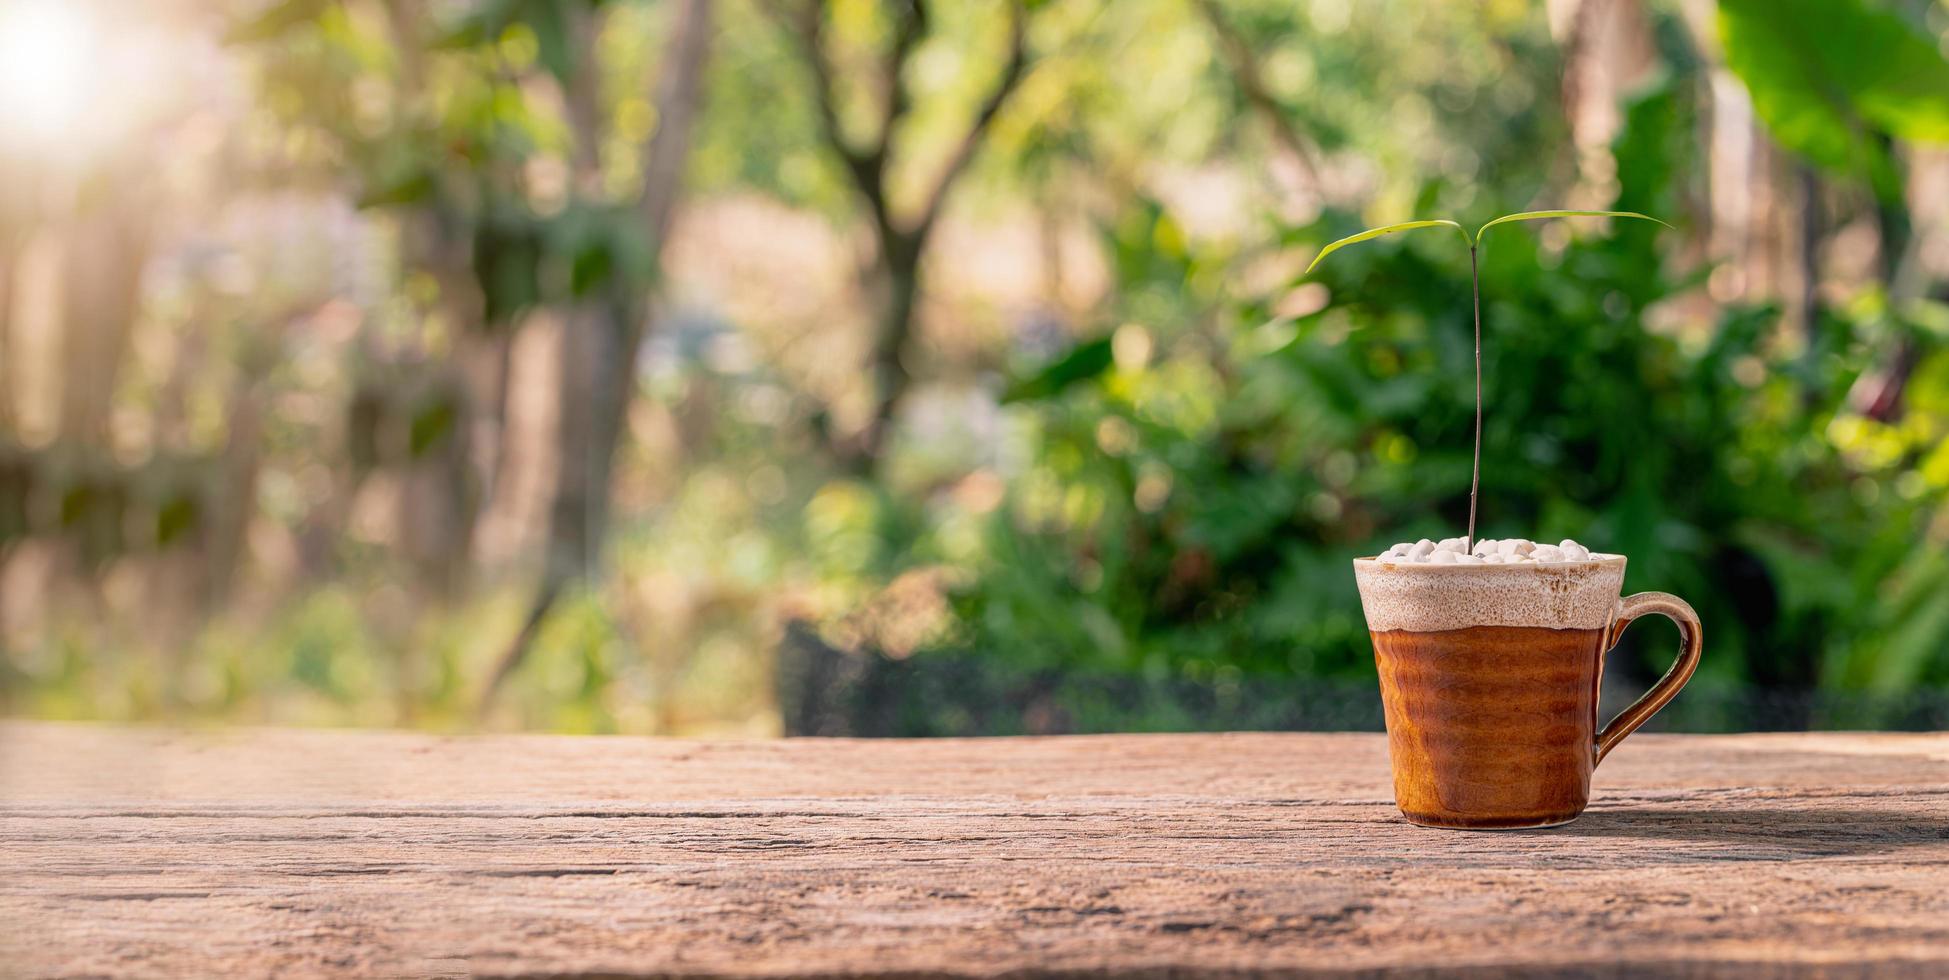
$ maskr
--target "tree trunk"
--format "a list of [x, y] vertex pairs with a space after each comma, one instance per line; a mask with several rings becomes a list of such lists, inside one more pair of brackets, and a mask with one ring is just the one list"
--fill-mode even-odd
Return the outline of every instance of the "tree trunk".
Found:
[[[15, 428], [16, 394], [19, 390], [13, 348], [12, 325], [14, 272], [17, 253], [10, 240], [0, 240], [0, 434], [12, 434]], [[7, 237], [7, 232], [0, 232], [0, 238]]]
[[1266, 121], [1276, 146], [1286, 154], [1296, 167], [1311, 193], [1324, 197], [1325, 189], [1318, 149], [1293, 123], [1265, 81], [1259, 60], [1249, 41], [1229, 23], [1217, 0], [1196, 0], [1194, 5], [1218, 39], [1222, 55], [1228, 63], [1234, 82], [1247, 102]]
[[126, 355], [139, 296], [141, 272], [146, 255], [146, 217], [131, 197], [117, 196], [77, 219], [62, 260], [63, 296], [63, 325], [61, 336], [60, 436], [69, 441], [99, 445], [106, 441], [114, 391]]
[[595, 572], [608, 519], [610, 478], [631, 393], [637, 344], [641, 334], [627, 309], [606, 301], [589, 301], [578, 305], [568, 321], [561, 368], [562, 401], [559, 419], [560, 472], [551, 508], [546, 577], [565, 582]]
[[[1906, 191], [1910, 168], [1891, 138], [1879, 136], [1880, 149], [1894, 165], [1896, 187], [1874, 187], [1878, 238], [1878, 271], [1892, 308], [1900, 309], [1909, 301], [1929, 294], [1931, 288], [1917, 247], [1923, 242], [1915, 236]], [[1884, 424], [1895, 421], [1902, 413], [1906, 387], [1922, 355], [1912, 328], [1897, 338], [1893, 350], [1885, 354], [1881, 364], [1857, 385], [1864, 394], [1858, 401], [1858, 408], [1869, 417]]]
[[[521, 629], [490, 678], [482, 702], [483, 710], [521, 661], [553, 604], [569, 586], [598, 572], [609, 520], [612, 472], [634, 387], [636, 358], [648, 313], [644, 284], [630, 281], [619, 268], [605, 288], [574, 306], [564, 324], [560, 400], [560, 464], [550, 517], [543, 579]], [[694, 120], [702, 104], [704, 74], [712, 28], [712, 0], [685, 0], [676, 10], [657, 95], [657, 129], [646, 149], [643, 186], [635, 206], [644, 225], [652, 263], [660, 254], [685, 172]], [[594, 24], [578, 24], [580, 55], [569, 98], [571, 119], [577, 124], [578, 188], [586, 193], [598, 185], [593, 148], [599, 145], [595, 105]]]
[[913, 53], [930, 32], [924, 4], [899, 5], [893, 40], [883, 55], [880, 75], [887, 92], [877, 134], [871, 145], [858, 146], [842, 127], [837, 80], [840, 71], [829, 62], [821, 40], [828, 5], [814, 2], [795, 6], [772, 5], [773, 13], [798, 46], [812, 79], [822, 134], [870, 211], [877, 248], [870, 280], [883, 293], [868, 365], [871, 404], [868, 420], [855, 437], [834, 439], [826, 432], [829, 448], [843, 470], [863, 475], [874, 466], [911, 379], [902, 358], [909, 350], [920, 279], [920, 259], [952, 187], [981, 147], [985, 133], [1024, 76], [1028, 63], [1025, 3], [1005, 4], [1009, 14], [1007, 55], [993, 90], [977, 105], [972, 121], [915, 215], [906, 219], [895, 217], [887, 170], [895, 135], [912, 108], [914, 94], [907, 86], [905, 69]]
[[[1819, 251], [1825, 234], [1821, 177], [1811, 165], [1801, 163], [1796, 166], [1796, 176], [1800, 191], [1799, 230], [1797, 241], [1798, 302], [1796, 312], [1798, 331], [1805, 345], [1803, 359], [1810, 367], [1818, 356], [1820, 317], [1819, 283], [1820, 279]], [[1817, 395], [1810, 382], [1803, 392], [1803, 399], [1810, 404]]]
[[246, 364], [245, 375], [237, 380], [226, 411], [227, 442], [219, 461], [216, 505], [207, 517], [203, 601], [206, 614], [219, 609], [225, 604], [245, 555], [250, 523], [256, 512], [255, 501], [261, 463], [266, 411], [266, 394], [259, 373]]
[[[476, 526], [489, 498], [497, 475], [505, 378], [506, 324], [488, 324], [484, 287], [474, 269], [470, 222], [443, 195], [435, 194], [430, 202], [410, 208], [403, 215], [413, 265], [430, 272], [438, 284], [441, 308], [455, 337], [451, 362], [456, 370], [444, 381], [453, 417], [449, 433], [429, 458], [407, 460], [402, 475], [401, 517], [408, 532], [408, 555], [437, 599], [445, 602], [460, 593], [472, 564]], [[438, 24], [421, 5], [404, 0], [385, 0], [383, 6], [400, 73], [396, 95], [403, 112], [420, 117], [437, 114], [426, 80], [426, 49]]]
[[896, 233], [890, 239], [882, 238], [884, 296], [871, 357], [872, 411], [868, 423], [856, 440], [849, 444], [841, 458], [842, 468], [854, 476], [864, 476], [870, 472], [892, 434], [894, 420], [913, 380], [905, 360], [910, 351], [918, 298], [921, 287], [920, 244]]
[[516, 325], [510, 322], [494, 332], [492, 342], [492, 406], [484, 424], [483, 443], [479, 450], [482, 485], [481, 501], [483, 513], [493, 504], [497, 494], [505, 484], [506, 471], [511, 455], [508, 450], [508, 429], [512, 392], [513, 352], [516, 339]]

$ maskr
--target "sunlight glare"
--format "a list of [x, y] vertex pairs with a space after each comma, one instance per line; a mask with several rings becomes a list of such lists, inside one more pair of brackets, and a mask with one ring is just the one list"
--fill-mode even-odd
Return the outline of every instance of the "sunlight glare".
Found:
[[94, 49], [92, 25], [82, 6], [69, 0], [0, 0], [0, 130], [13, 138], [46, 141], [72, 132], [87, 106], [92, 72], [89, 64]]

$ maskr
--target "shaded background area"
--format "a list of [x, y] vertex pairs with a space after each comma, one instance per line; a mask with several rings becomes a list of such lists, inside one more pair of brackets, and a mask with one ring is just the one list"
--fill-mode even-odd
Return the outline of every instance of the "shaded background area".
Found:
[[[1643, 210], [1677, 226], [1567, 222], [1497, 230], [1484, 252], [1486, 421], [1481, 534], [1578, 540], [1632, 558], [1626, 587], [1684, 594], [1708, 624], [1705, 666], [1659, 724], [1669, 729], [1949, 728], [1949, 5], [1921, 0], [1563, 0], [1446, 5], [1423, 0], [1060, 0], [980, 3], [879, 0], [165, 0], [142, 4], [0, 0], [0, 519], [0, 711], [30, 717], [675, 733], [923, 734], [1379, 726], [1373, 667], [1348, 561], [1398, 540], [1458, 534], [1467, 511], [1472, 400], [1466, 253], [1442, 236], [1375, 241], [1301, 276], [1323, 243], [1375, 223], [1556, 207]], [[1606, 703], [1626, 701], [1667, 665], [1676, 637], [1663, 625], [1635, 629], [1607, 672]]]

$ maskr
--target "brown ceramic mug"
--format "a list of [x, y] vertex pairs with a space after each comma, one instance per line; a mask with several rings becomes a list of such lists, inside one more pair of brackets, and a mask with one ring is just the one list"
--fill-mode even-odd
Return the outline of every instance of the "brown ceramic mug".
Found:
[[[1651, 591], [1620, 598], [1626, 560], [1622, 556], [1594, 555], [1592, 561], [1571, 563], [1423, 564], [1357, 558], [1355, 572], [1376, 656], [1398, 807], [1415, 824], [1460, 829], [1508, 829], [1552, 826], [1573, 820], [1586, 808], [1592, 771], [1611, 750], [1673, 698], [1695, 670], [1701, 654], [1701, 623], [1687, 602], [1668, 594]], [[1668, 674], [1600, 731], [1596, 712], [1604, 658], [1633, 620], [1653, 613], [1668, 617], [1679, 626], [1683, 648]]]

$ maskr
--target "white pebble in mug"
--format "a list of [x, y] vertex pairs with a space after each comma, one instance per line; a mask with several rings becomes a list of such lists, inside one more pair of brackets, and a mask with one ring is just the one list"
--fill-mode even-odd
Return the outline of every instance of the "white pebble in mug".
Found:
[[1488, 564], [1575, 563], [1599, 561], [1616, 556], [1593, 552], [1573, 539], [1563, 539], [1557, 544], [1538, 544], [1528, 539], [1484, 539], [1474, 542], [1472, 549], [1463, 537], [1450, 537], [1437, 542], [1425, 538], [1413, 543], [1396, 543], [1378, 556], [1379, 561], [1409, 564]]

